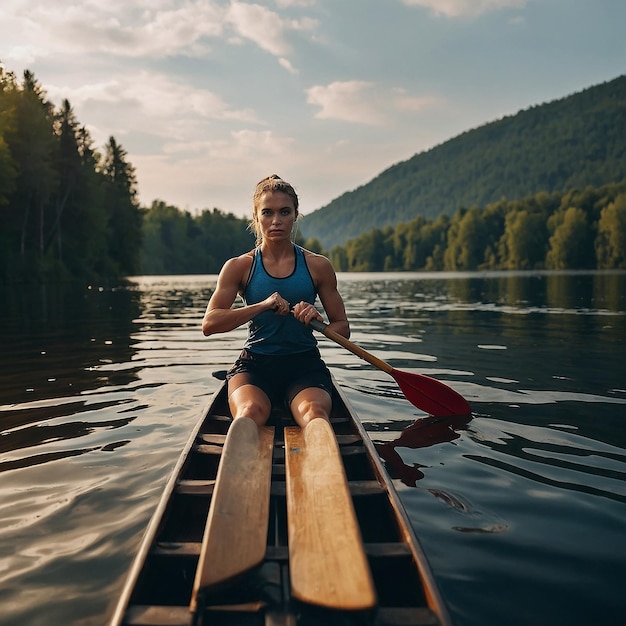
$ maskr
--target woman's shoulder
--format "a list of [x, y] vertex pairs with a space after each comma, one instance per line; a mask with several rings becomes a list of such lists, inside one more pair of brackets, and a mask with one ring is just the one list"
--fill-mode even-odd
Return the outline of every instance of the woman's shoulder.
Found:
[[251, 250], [236, 257], [231, 258], [226, 262], [236, 265], [249, 265], [253, 260], [255, 255], [256, 249]]
[[316, 280], [320, 275], [329, 274], [334, 274], [334, 269], [329, 259], [325, 256], [321, 254], [313, 252], [302, 247], [302, 250], [308, 267]]
[[325, 265], [330, 263], [329, 259], [325, 256], [321, 254], [314, 252], [300, 246], [300, 248], [307, 261], [307, 262], [311, 262], [319, 264]]
[[240, 277], [249, 272], [254, 258], [254, 249], [238, 256], [231, 258], [225, 262], [221, 273], [236, 274]]

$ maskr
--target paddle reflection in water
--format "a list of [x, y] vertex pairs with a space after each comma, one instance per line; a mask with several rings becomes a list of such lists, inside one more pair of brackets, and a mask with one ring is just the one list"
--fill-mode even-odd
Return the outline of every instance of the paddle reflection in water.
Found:
[[430, 417], [419, 419], [404, 429], [397, 438], [390, 442], [379, 443], [374, 442], [375, 447], [386, 465], [386, 469], [392, 478], [399, 479], [406, 485], [410, 487], [415, 487], [418, 480], [423, 479], [424, 475], [420, 468], [425, 466], [418, 464], [406, 464], [396, 448], [403, 448], [418, 449], [453, 441], [459, 438], [458, 430], [466, 429], [471, 419], [471, 415], [453, 416], [444, 418]]

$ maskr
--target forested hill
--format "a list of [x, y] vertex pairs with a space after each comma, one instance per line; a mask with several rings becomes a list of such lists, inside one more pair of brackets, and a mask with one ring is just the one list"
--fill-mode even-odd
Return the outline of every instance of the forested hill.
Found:
[[392, 166], [367, 184], [343, 195], [303, 219], [300, 228], [305, 237], [317, 237], [326, 249], [374, 229], [409, 221], [420, 215], [431, 219], [441, 214], [451, 215], [460, 207], [485, 206], [504, 197], [510, 200], [517, 200], [540, 192], [565, 191], [590, 185], [595, 187], [622, 180], [626, 172], [626, 75], [567, 97], [530, 108], [464, 133], [426, 152], [417, 154], [410, 159]]

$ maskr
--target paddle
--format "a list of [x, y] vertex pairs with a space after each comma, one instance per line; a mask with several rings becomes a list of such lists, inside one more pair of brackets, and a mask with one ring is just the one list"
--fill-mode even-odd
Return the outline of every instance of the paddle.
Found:
[[210, 505], [190, 602], [190, 612], [197, 613], [201, 592], [207, 588], [229, 580], [251, 569], [261, 563], [265, 555], [269, 513], [270, 487], [274, 429], [269, 427], [259, 427], [249, 418], [242, 417], [234, 420], [228, 431], [218, 470], [213, 494]]
[[377, 602], [371, 574], [339, 449], [332, 427], [325, 419], [314, 419], [303, 428], [293, 426], [285, 428], [287, 518], [291, 589], [293, 597], [301, 601], [321, 607], [352, 611], [363, 611], [373, 608]]
[[392, 376], [395, 380], [406, 398], [416, 407], [436, 417], [471, 414], [471, 408], [468, 402], [457, 392], [439, 380], [420, 374], [400, 371], [329, 328], [326, 324], [315, 319], [308, 323], [311, 327], [377, 368]]

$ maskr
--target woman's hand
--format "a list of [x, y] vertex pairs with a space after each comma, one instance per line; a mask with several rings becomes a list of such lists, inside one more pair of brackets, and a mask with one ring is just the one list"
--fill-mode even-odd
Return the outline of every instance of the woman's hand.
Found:
[[273, 310], [275, 314], [280, 315], [287, 315], [290, 311], [290, 303], [281, 296], [278, 292], [274, 292], [272, 295], [267, 298], [265, 302], [269, 310]]
[[315, 306], [307, 302], [302, 301], [293, 306], [292, 311], [293, 315], [301, 322], [308, 326], [312, 319], [316, 319], [323, 322], [323, 318], [317, 310]]

